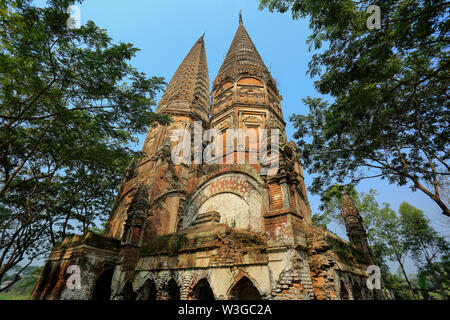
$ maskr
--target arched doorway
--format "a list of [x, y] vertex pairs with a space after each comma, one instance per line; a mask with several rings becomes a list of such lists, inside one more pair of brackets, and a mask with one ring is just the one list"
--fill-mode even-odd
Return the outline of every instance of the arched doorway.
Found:
[[212, 290], [207, 279], [203, 278], [203, 279], [199, 280], [193, 289], [193, 299], [198, 300], [215, 300], [213, 291]]
[[253, 284], [247, 277], [244, 277], [238, 281], [235, 285], [230, 292], [230, 299], [233, 300], [261, 300], [261, 295], [254, 285]]
[[95, 284], [95, 285], [91, 298], [91, 300], [100, 300], [104, 301], [106, 300], [110, 300], [111, 292], [111, 284], [114, 270], [113, 269], [109, 269], [109, 270], [104, 271], [98, 278]]
[[133, 291], [133, 287], [131, 282], [128, 282], [124, 287], [121, 294], [123, 298], [123, 300], [136, 300], [137, 296], [137, 294]]
[[156, 285], [154, 281], [150, 279], [148, 279], [144, 284], [142, 288], [143, 292], [142, 293], [141, 300], [156, 300], [157, 292]]
[[168, 299], [169, 300], [180, 300], [180, 290], [175, 280], [171, 279], [168, 283], [167, 287]]

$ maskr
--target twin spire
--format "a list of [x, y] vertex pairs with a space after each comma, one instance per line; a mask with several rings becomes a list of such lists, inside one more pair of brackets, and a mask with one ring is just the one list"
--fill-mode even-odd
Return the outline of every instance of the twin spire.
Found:
[[158, 109], [159, 112], [164, 112], [166, 108], [169, 108], [173, 102], [182, 101], [194, 104], [207, 112], [209, 111], [209, 81], [208, 68], [203, 34], [197, 41], [191, 49], [175, 73], [166, 89], [166, 90], [160, 101]]
[[[196, 105], [204, 110], [209, 111], [209, 81], [207, 61], [203, 34], [194, 45], [173, 76], [160, 102], [158, 111], [163, 112], [165, 108], [175, 101], [185, 101]], [[267, 81], [276, 89], [275, 82], [253, 43], [243, 24], [242, 13], [242, 9], [239, 13], [239, 26], [222, 65], [214, 82], [214, 86], [218, 85], [228, 78], [234, 79], [237, 76], [244, 73], [257, 76]]]

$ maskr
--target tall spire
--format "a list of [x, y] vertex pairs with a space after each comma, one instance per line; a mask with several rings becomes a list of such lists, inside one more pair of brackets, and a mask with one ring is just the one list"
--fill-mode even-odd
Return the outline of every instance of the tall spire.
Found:
[[192, 107], [199, 107], [208, 113], [209, 107], [209, 81], [207, 61], [203, 34], [196, 42], [187, 55], [175, 73], [166, 89], [166, 90], [159, 103], [158, 112], [164, 112], [169, 109], [173, 108], [172, 103], [181, 101], [192, 105]]
[[252, 41], [243, 24], [241, 11], [239, 14], [239, 25], [235, 35], [222, 65], [214, 82], [214, 86], [218, 85], [228, 77], [234, 78], [239, 74], [246, 73], [255, 75], [267, 80], [275, 89], [276, 87], [275, 82]]

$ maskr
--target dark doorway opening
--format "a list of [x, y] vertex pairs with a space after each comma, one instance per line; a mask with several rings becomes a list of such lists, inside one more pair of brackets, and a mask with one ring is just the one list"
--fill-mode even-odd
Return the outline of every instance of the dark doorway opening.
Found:
[[91, 299], [94, 300], [99, 300], [103, 301], [110, 300], [111, 294], [111, 284], [114, 270], [110, 269], [103, 272], [98, 278], [95, 284]]
[[233, 300], [261, 300], [262, 298], [259, 292], [253, 284], [247, 277], [244, 277], [238, 281], [230, 292], [230, 299]]
[[133, 291], [133, 287], [131, 282], [128, 282], [124, 287], [122, 291], [122, 296], [124, 300], [136, 300], [137, 296], [136, 292]]
[[155, 282], [153, 280], [149, 279], [144, 283], [143, 287], [142, 300], [156, 300], [157, 295], [157, 291]]
[[215, 300], [213, 291], [212, 290], [209, 284], [208, 280], [203, 278], [204, 279], [199, 280], [193, 289], [193, 298], [196, 300]]
[[171, 300], [180, 300], [180, 290], [176, 282], [172, 279], [168, 282], [167, 288], [168, 294], [168, 299]]

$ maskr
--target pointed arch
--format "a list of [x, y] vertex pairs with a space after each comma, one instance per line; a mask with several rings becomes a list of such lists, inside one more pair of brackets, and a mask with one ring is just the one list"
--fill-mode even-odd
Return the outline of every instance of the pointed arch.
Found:
[[248, 277], [244, 276], [239, 280], [235, 284], [229, 292], [229, 296], [230, 300], [261, 300], [262, 298], [261, 294], [260, 293], [253, 283]]
[[193, 288], [192, 295], [194, 300], [215, 300], [215, 297], [212, 289], [207, 279], [206, 278], [202, 278], [197, 282]]
[[170, 279], [167, 285], [168, 300], [180, 300], [180, 289], [178, 285], [174, 279]]
[[156, 300], [157, 298], [157, 287], [155, 281], [151, 279], [147, 279], [143, 285], [142, 286], [140, 290], [141, 291], [140, 300]]
[[131, 281], [130, 281], [126, 283], [122, 290], [122, 292], [121, 296], [123, 297], [123, 300], [136, 300], [137, 296], [136, 292], [134, 292], [133, 286]]

